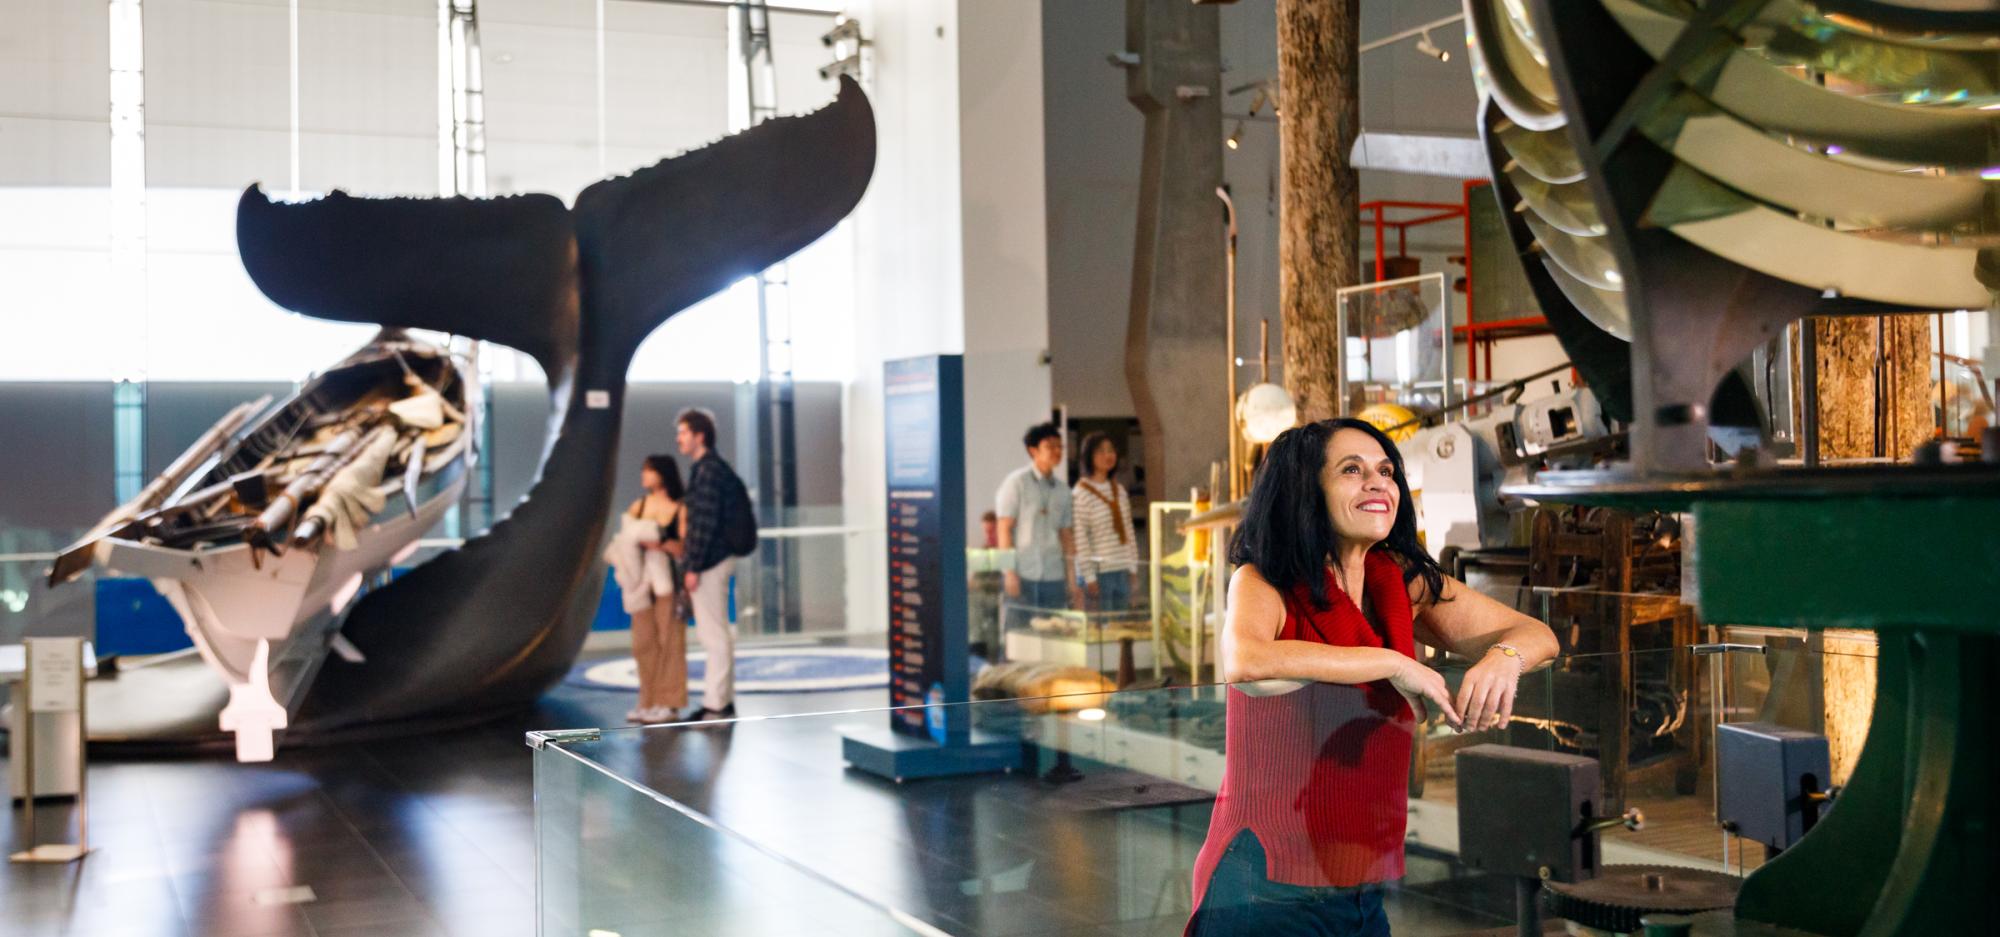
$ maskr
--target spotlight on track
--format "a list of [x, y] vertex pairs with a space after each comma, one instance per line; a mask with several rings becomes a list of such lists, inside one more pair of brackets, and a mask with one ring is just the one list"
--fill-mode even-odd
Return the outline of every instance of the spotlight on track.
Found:
[[1243, 121], [1238, 120], [1229, 136], [1225, 139], [1225, 144], [1229, 149], [1234, 150], [1238, 149], [1245, 129]]
[[1450, 61], [1450, 52], [1436, 45], [1432, 40], [1426, 29], [1420, 35], [1415, 47], [1420, 52], [1437, 59], [1442, 63]]

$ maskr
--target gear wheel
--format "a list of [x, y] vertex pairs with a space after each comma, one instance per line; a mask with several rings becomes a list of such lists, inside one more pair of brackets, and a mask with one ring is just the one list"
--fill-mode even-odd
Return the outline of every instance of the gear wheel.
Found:
[[1595, 879], [1574, 883], [1544, 882], [1545, 905], [1551, 915], [1588, 927], [1624, 935], [1641, 930], [1640, 917], [1654, 912], [1689, 914], [1733, 907], [1742, 881], [1738, 877], [1703, 870], [1659, 865], [1611, 865], [1602, 867]]

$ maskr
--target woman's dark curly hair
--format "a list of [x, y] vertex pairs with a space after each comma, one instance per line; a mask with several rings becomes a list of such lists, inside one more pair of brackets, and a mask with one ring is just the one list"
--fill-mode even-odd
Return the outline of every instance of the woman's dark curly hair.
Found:
[[652, 470], [661, 478], [664, 495], [677, 502], [685, 497], [683, 480], [676, 461], [671, 455], [653, 454], [645, 457], [642, 464], [643, 468]]
[[1287, 597], [1304, 585], [1317, 609], [1330, 607], [1326, 568], [1336, 555], [1338, 540], [1330, 519], [1321, 478], [1326, 465], [1328, 443], [1337, 431], [1348, 428], [1366, 432], [1378, 442], [1392, 463], [1399, 499], [1392, 530], [1377, 548], [1385, 550], [1403, 567], [1405, 583], [1421, 575], [1430, 596], [1442, 596], [1443, 569], [1422, 547], [1402, 456], [1393, 441], [1376, 427], [1362, 420], [1340, 418], [1306, 424], [1286, 431], [1270, 445], [1230, 546], [1230, 561], [1237, 565], [1254, 565], [1265, 580]]

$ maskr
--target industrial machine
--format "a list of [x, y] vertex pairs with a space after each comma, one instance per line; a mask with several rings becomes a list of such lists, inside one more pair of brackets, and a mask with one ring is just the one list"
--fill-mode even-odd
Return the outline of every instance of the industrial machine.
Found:
[[2000, 672], [2000, 633], [1987, 598], [2000, 573], [1992, 532], [2000, 523], [2000, 436], [1987, 429], [1984, 464], [1931, 453], [1930, 464], [1797, 468], [1757, 457], [1717, 464], [1709, 429], [1730, 406], [1724, 379], [1794, 320], [1995, 306], [1993, 141], [2000, 130], [2000, 16], [1990, 5], [1882, 0], [1581, 0], [1466, 0], [1484, 139], [1519, 255], [1553, 328], [1608, 413], [1631, 422], [1629, 458], [1604, 469], [1547, 473], [1502, 492], [1539, 500], [1692, 514], [1698, 532], [1688, 556], [1703, 620], [1746, 625], [1866, 628], [1880, 633], [1877, 690], [1869, 737], [1835, 809], [1745, 881], [1734, 908], [1658, 925], [1657, 932], [1716, 937], [1908, 937], [1990, 931], [1980, 901], [2000, 872], [1990, 791], [1996, 786], [1994, 687]]
[[1543, 934], [1543, 911], [1597, 934], [1626, 934], [1639, 930], [1641, 917], [1654, 912], [1692, 913], [1730, 907], [1740, 880], [1718, 872], [1653, 865], [1606, 865], [1601, 862], [1600, 835], [1608, 829], [1643, 829], [1645, 816], [1635, 808], [1606, 814], [1597, 761], [1572, 755], [1488, 743], [1463, 749], [1456, 756], [1459, 783], [1482, 793], [1459, 805], [1459, 860], [1472, 869], [1513, 877], [1516, 884], [1516, 933], [1523, 937]]

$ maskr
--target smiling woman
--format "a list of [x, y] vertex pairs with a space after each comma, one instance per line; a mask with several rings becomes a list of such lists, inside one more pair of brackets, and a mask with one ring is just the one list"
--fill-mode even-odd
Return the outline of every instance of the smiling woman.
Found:
[[[1401, 455], [1381, 430], [1357, 419], [1316, 422], [1287, 431], [1274, 442], [1246, 506], [1230, 559], [1241, 566], [1231, 582], [1229, 614], [1219, 649], [1224, 676], [1229, 682], [1264, 681], [1228, 690], [1224, 776], [1205, 843], [1195, 865], [1192, 936], [1302, 932], [1380, 937], [1389, 933], [1379, 888], [1402, 875], [1409, 760], [1416, 726], [1429, 708], [1459, 730], [1502, 725], [1509, 719], [1521, 671], [1554, 657], [1558, 645], [1547, 626], [1471, 590], [1445, 574], [1422, 548]], [[1415, 659], [1417, 641], [1475, 659], [1455, 699], [1439, 674]]]

